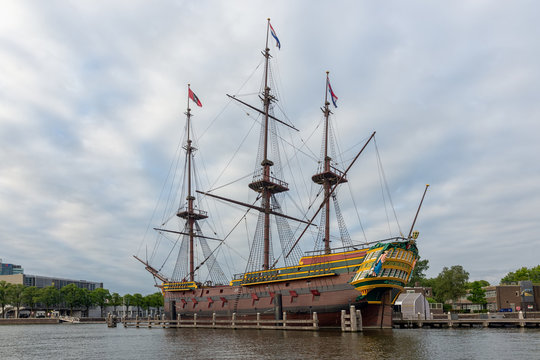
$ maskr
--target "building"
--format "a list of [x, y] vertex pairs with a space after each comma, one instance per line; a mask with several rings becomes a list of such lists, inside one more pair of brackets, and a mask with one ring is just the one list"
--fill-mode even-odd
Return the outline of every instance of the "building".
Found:
[[78, 287], [87, 289], [91, 291], [97, 288], [103, 288], [103, 282], [94, 282], [83, 280], [77, 280], [43, 276], [22, 274], [14, 274], [12, 275], [6, 275], [0, 276], [0, 281], [4, 280], [9, 283], [16, 284], [21, 284], [27, 286], [34, 286], [38, 288], [42, 288], [50, 286], [54, 286], [58, 289], [70, 284], [74, 284]]
[[8, 264], [2, 263], [2, 259], [0, 259], [0, 267], [1, 271], [0, 276], [0, 281], [5, 281], [12, 284], [21, 284], [25, 286], [34, 286], [38, 288], [42, 288], [50, 286], [54, 286], [58, 289], [70, 284], [74, 284], [78, 287], [87, 289], [91, 291], [97, 288], [103, 288], [103, 283], [99, 282], [94, 282], [83, 280], [77, 280], [53, 277], [49, 277], [36, 275], [30, 275], [24, 274], [24, 270], [20, 265]]
[[480, 304], [474, 304], [466, 298], [470, 295], [466, 294], [455, 301], [447, 302], [452, 305], [452, 310], [479, 311], [484, 309], [493, 312], [505, 312], [528, 311], [539, 311], [540, 307], [540, 285], [533, 285], [531, 281], [520, 281], [519, 283], [484, 287], [486, 303], [485, 307]]
[[471, 312], [475, 312], [480, 311], [484, 309], [484, 305], [472, 303], [468, 298], [471, 295], [468, 293], [455, 300], [456, 301], [450, 300], [445, 303], [451, 305], [451, 307], [453, 311], [458, 310]]
[[393, 307], [394, 313], [400, 313], [401, 319], [413, 320], [420, 319], [432, 319], [432, 313], [430, 307], [430, 305], [423, 294], [421, 292], [407, 291], [408, 292], [401, 293], [396, 300]]
[[25, 270], [19, 265], [3, 263], [1, 258], [0, 260], [0, 276], [3, 275], [7, 275], [22, 274]]
[[486, 287], [486, 297], [488, 310], [493, 311], [513, 312], [518, 311], [539, 311], [540, 307], [540, 285], [533, 285], [531, 281], [521, 281], [516, 284], [512, 284]]
[[420, 283], [416, 283], [414, 287], [406, 287], [404, 288], [405, 292], [410, 293], [420, 293], [426, 298], [432, 298], [433, 296], [432, 288], [430, 287], [423, 287], [418, 284]]
[[[432, 287], [423, 287], [416, 283], [414, 287], [404, 287], [405, 292], [400, 295], [407, 294], [421, 294], [426, 302], [426, 309], [429, 309], [430, 316], [433, 314], [443, 314], [443, 304], [439, 303], [429, 302], [426, 300], [433, 297]], [[402, 310], [398, 307], [394, 307], [394, 312], [399, 312]], [[413, 297], [409, 297], [409, 300], [415, 298]], [[430, 318], [429, 316], [425, 318]]]

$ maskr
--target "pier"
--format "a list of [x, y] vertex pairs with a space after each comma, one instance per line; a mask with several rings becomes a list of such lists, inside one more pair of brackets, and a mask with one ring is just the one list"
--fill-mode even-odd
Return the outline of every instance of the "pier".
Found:
[[120, 319], [124, 327], [134, 327], [139, 328], [143, 327], [150, 328], [154, 327], [169, 328], [203, 328], [226, 329], [261, 329], [284, 330], [310, 330], [312, 331], [319, 330], [317, 313], [314, 312], [311, 319], [304, 320], [292, 319], [287, 319], [287, 315], [284, 311], [283, 318], [279, 320], [273, 319], [261, 319], [258, 312], [255, 319], [250, 319], [238, 318], [235, 312], [231, 317], [226, 318], [222, 317], [218, 318], [214, 312], [212, 318], [198, 318], [196, 313], [193, 317], [182, 317], [178, 315], [176, 320], [170, 320], [163, 318], [155, 317], [128, 319]]
[[411, 319], [393, 318], [393, 324], [394, 328], [421, 328], [425, 327], [434, 328], [474, 327], [540, 327], [540, 312], [529, 312], [525, 313], [521, 312], [515, 313], [504, 313], [470, 314], [453, 314], [451, 313], [439, 315], [434, 315], [432, 319], [424, 319], [419, 315], [417, 319]]
[[[235, 312], [229, 317], [217, 317], [215, 313], [210, 317], [199, 318], [196, 313], [191, 317], [183, 317], [179, 314], [175, 320], [164, 319], [166, 317], [153, 317], [129, 319], [124, 317], [120, 319], [109, 314], [107, 321], [108, 327], [116, 327], [117, 323], [121, 322], [124, 327], [147, 328], [157, 327], [166, 328], [202, 328], [225, 329], [256, 329], [279, 330], [297, 330], [316, 331], [320, 330], [318, 316], [316, 312], [312, 313], [311, 319], [288, 319], [286, 312], [282, 312], [282, 319], [261, 319], [261, 314], [257, 313], [255, 318], [238, 317]], [[349, 313], [345, 310], [342, 310], [341, 317], [341, 330], [344, 332], [358, 332], [363, 330], [362, 323], [362, 318], [360, 310], [356, 310], [354, 306], [350, 306]]]

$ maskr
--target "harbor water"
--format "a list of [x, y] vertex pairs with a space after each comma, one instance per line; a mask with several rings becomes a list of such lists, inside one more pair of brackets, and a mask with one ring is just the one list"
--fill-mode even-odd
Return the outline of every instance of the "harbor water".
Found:
[[61, 324], [57, 325], [10, 325], [0, 326], [0, 360], [19, 359], [211, 359], [421, 359], [529, 359], [538, 358], [540, 349], [540, 329], [504, 328], [419, 329], [367, 330], [361, 333], [342, 333], [338, 331], [290, 331], [254, 330], [131, 328], [109, 328], [104, 324]]

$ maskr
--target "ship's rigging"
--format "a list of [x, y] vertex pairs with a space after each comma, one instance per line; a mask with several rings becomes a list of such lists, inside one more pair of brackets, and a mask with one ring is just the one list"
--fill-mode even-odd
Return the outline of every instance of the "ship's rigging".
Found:
[[[214, 284], [226, 284], [228, 280], [217, 259], [222, 246], [228, 247], [225, 240], [247, 215], [258, 212], [255, 231], [252, 235], [249, 257], [246, 261], [245, 273], [275, 268], [280, 258], [285, 266], [295, 266], [303, 254], [298, 242], [306, 232], [314, 237], [314, 250], [327, 254], [332, 253], [332, 245], [350, 247], [354, 245], [348, 230], [338, 200], [338, 185], [349, 183], [344, 171], [339, 169], [340, 164], [348, 164], [341, 157], [343, 153], [336, 151], [336, 135], [333, 130], [328, 98], [328, 72], [326, 80], [325, 103], [323, 109], [323, 139], [318, 171], [311, 181], [321, 186], [315, 197], [308, 200], [308, 204], [292, 201], [302, 215], [297, 217], [285, 214], [282, 203], [289, 190], [289, 185], [284, 179], [284, 167], [301, 152], [313, 159], [313, 153], [305, 141], [298, 147], [292, 141], [288, 142], [280, 132], [282, 127], [290, 131], [298, 131], [285, 116], [286, 122], [280, 119], [273, 113], [278, 100], [273, 93], [270, 49], [268, 43], [269, 22], [268, 21], [266, 46], [263, 52], [264, 73], [262, 87], [259, 97], [262, 103], [262, 110], [240, 99], [238, 95], [227, 95], [231, 101], [256, 112], [257, 118], [247, 114], [249, 118], [254, 118], [253, 125], [260, 123], [259, 144], [254, 171], [239, 178], [233, 182], [252, 177], [249, 187], [257, 195], [254, 202], [246, 203], [216, 195], [215, 190], [225, 187], [232, 182], [202, 193], [195, 177], [195, 149], [193, 145], [189, 97], [186, 114], [186, 140], [183, 146], [185, 157], [180, 205], [173, 216], [166, 216], [160, 226], [154, 228], [159, 235], [169, 239], [173, 246], [160, 267], [150, 265], [161, 240], [157, 240], [151, 255], [144, 260], [136, 256], [154, 276], [161, 281], [194, 282], [210, 282]], [[199, 195], [216, 198], [246, 208], [244, 214], [227, 235], [221, 238], [212, 230], [212, 236], [203, 234], [200, 223], [207, 221], [208, 215], [201, 207]], [[279, 143], [286, 143], [296, 150], [295, 154], [282, 159]], [[169, 276], [163, 274], [165, 262], [175, 258], [176, 261]], [[333, 212], [340, 235], [331, 234], [332, 225], [330, 218]], [[271, 240], [277, 236], [281, 250], [281, 255], [274, 254], [275, 248]], [[206, 279], [197, 278], [197, 272], [205, 264], [207, 271]], [[315, 226], [314, 220], [320, 210], [321, 214], [317, 231], [311, 231], [310, 226]], [[166, 226], [175, 219], [182, 221], [172, 229]], [[236, 154], [249, 134], [251, 128], [237, 148]], [[364, 143], [364, 147], [373, 139], [374, 134]], [[208, 241], [217, 242], [216, 246], [210, 246]], [[307, 215], [312, 210], [318, 211], [313, 215]], [[382, 164], [379, 158], [378, 163], [382, 173]], [[303, 231], [300, 225], [308, 223]], [[195, 256], [197, 248], [201, 255]], [[178, 252], [174, 258], [173, 250]], [[292, 227], [289, 220], [295, 222]], [[316, 132], [317, 127], [308, 138]]]

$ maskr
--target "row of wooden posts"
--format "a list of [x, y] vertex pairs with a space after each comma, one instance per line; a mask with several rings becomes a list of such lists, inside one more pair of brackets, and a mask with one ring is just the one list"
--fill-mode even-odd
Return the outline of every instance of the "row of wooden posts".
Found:
[[[109, 327], [116, 327], [118, 322], [122, 322], [124, 327], [145, 327], [150, 328], [154, 327], [171, 328], [219, 328], [240, 329], [244, 328], [255, 329], [296, 330], [309, 330], [314, 331], [319, 330], [319, 322], [317, 312], [312, 313], [311, 319], [287, 319], [287, 313], [283, 311], [283, 319], [261, 319], [260, 313], [257, 313], [255, 319], [246, 319], [238, 318], [236, 312], [229, 318], [218, 318], [214, 312], [211, 318], [198, 318], [196, 314], [188, 318], [182, 318], [179, 313], [176, 320], [171, 320], [165, 319], [165, 316], [152, 318], [153, 317], [129, 319], [123, 317], [119, 320], [116, 316], [109, 314], [107, 317], [107, 323]], [[344, 309], [341, 315], [342, 331], [362, 331], [362, 320], [360, 310], [355, 310], [355, 306], [351, 306], [349, 315]]]

